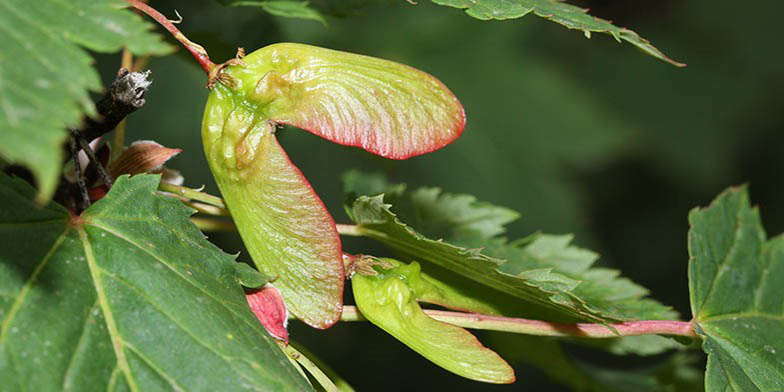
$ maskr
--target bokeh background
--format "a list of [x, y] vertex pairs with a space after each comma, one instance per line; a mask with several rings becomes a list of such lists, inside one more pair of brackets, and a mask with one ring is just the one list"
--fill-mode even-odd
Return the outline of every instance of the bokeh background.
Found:
[[[151, 4], [173, 18], [175, 8], [185, 18], [180, 27], [188, 37], [206, 47], [215, 61], [231, 58], [239, 45], [250, 51], [274, 42], [294, 41], [391, 59], [425, 70], [442, 80], [464, 104], [468, 121], [464, 134], [455, 143], [435, 153], [405, 161], [384, 160], [357, 149], [338, 146], [295, 128], [281, 130], [281, 141], [295, 163], [301, 168], [338, 222], [348, 221], [342, 209], [341, 174], [351, 168], [384, 173], [397, 182], [441, 187], [452, 193], [465, 193], [522, 212], [523, 218], [509, 226], [509, 237], [518, 238], [537, 230], [553, 233], [575, 233], [577, 244], [600, 252], [601, 264], [622, 270], [626, 276], [651, 289], [655, 298], [676, 308], [685, 320], [690, 317], [686, 271], [687, 211], [707, 203], [727, 186], [747, 183], [770, 236], [784, 231], [784, 103], [784, 52], [780, 43], [784, 3], [772, 0], [755, 2], [752, 10], [737, 2], [704, 0], [582, 0], [573, 2], [616, 24], [634, 29], [670, 56], [689, 65], [679, 70], [599, 33], [588, 40], [582, 34], [532, 16], [510, 21], [478, 21], [455, 9], [436, 6], [425, 0], [414, 6], [404, 1], [311, 1], [343, 16], [328, 18], [328, 27], [315, 22], [272, 17], [254, 8], [226, 8], [213, 1], [155, 0]], [[518, 383], [508, 386], [492, 386], [464, 380], [436, 367], [368, 323], [342, 323], [326, 331], [315, 331], [295, 322], [290, 326], [293, 337], [362, 391], [409, 390], [567, 390], [540, 370], [515, 360], [515, 354], [535, 349], [525, 337], [480, 332], [481, 340], [506, 354], [516, 368]], [[185, 150], [169, 164], [186, 175], [186, 184], [217, 192], [202, 152], [200, 122], [207, 93], [204, 74], [183, 51], [175, 55], [150, 61], [154, 82], [144, 108], [129, 118], [128, 140], [149, 139]], [[645, 369], [668, 357], [620, 357], [567, 345], [566, 350], [581, 362], [617, 369]], [[245, 252], [237, 234], [215, 233], [209, 237], [228, 252]], [[98, 63], [107, 84], [119, 65], [119, 56], [98, 56]], [[347, 251], [381, 251], [374, 245], [351, 239], [344, 244]]]

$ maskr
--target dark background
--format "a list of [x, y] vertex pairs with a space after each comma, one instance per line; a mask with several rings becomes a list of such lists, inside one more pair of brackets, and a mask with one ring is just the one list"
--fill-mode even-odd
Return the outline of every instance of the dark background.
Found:
[[[251, 51], [274, 42], [294, 41], [391, 59], [425, 70], [442, 80], [464, 104], [468, 121], [464, 135], [451, 145], [435, 153], [405, 161], [384, 160], [357, 149], [338, 146], [294, 127], [281, 131], [281, 141], [340, 223], [348, 220], [342, 210], [341, 173], [352, 168], [384, 172], [394, 181], [441, 187], [450, 192], [472, 194], [483, 200], [520, 210], [524, 218], [509, 226], [509, 236], [514, 239], [538, 230], [554, 233], [576, 233], [576, 244], [601, 252], [601, 264], [622, 270], [626, 276], [651, 289], [655, 298], [676, 308], [687, 321], [690, 317], [686, 271], [687, 212], [695, 206], [705, 205], [727, 186], [749, 183], [753, 201], [761, 207], [763, 221], [770, 236], [784, 231], [784, 140], [781, 93], [784, 86], [782, 28], [778, 17], [784, 13], [784, 2], [756, 1], [753, 7], [736, 2], [704, 0], [584, 0], [574, 3], [591, 9], [593, 14], [634, 30], [675, 59], [689, 64], [677, 69], [599, 33], [590, 38], [534, 16], [508, 21], [478, 21], [455, 9], [436, 6], [425, 0], [414, 6], [401, 1], [333, 1], [345, 16], [328, 18], [328, 28], [316, 22], [272, 17], [252, 8], [225, 8], [212, 1], [154, 0], [151, 5], [173, 18], [175, 7], [185, 19], [180, 28], [190, 39], [205, 46], [216, 63], [233, 56], [237, 45]], [[322, 333], [294, 322], [290, 333], [361, 391], [402, 390], [564, 390], [537, 369], [513, 362], [519, 382], [510, 386], [492, 386], [465, 380], [433, 365], [368, 323], [342, 323]], [[217, 192], [201, 149], [200, 124], [206, 96], [205, 75], [181, 49], [177, 55], [151, 60], [154, 81], [145, 107], [129, 119], [128, 140], [153, 139], [167, 146], [185, 149], [169, 165], [183, 172], [188, 186], [206, 185], [209, 192]], [[621, 369], [645, 367], [667, 356], [623, 358], [569, 346], [569, 352], [588, 363]], [[478, 334], [487, 343], [502, 342], [504, 353], [530, 349], [524, 337]], [[229, 252], [245, 251], [237, 235], [214, 233], [209, 237]], [[119, 56], [99, 56], [98, 63], [108, 84], [119, 63]], [[344, 245], [349, 252], [368, 251], [364, 242], [348, 239]]]

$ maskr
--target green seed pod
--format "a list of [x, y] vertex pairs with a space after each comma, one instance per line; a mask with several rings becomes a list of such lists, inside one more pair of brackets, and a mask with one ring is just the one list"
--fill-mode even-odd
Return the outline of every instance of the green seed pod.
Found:
[[407, 66], [384, 60], [298, 44], [285, 43], [272, 45], [255, 51], [243, 59], [246, 65], [228, 67], [223, 73], [234, 82], [231, 88], [221, 84], [216, 85], [209, 96], [203, 120], [202, 131], [205, 152], [213, 174], [251, 257], [262, 273], [278, 278], [275, 282], [291, 312], [310, 325], [320, 328], [330, 327], [341, 315], [344, 276], [341, 245], [333, 220], [300, 171], [293, 165], [275, 138], [276, 124], [290, 124], [307, 130], [339, 144], [356, 146], [388, 158], [403, 159], [435, 150], [453, 141], [463, 130], [465, 118], [462, 106], [448, 89], [432, 76]]

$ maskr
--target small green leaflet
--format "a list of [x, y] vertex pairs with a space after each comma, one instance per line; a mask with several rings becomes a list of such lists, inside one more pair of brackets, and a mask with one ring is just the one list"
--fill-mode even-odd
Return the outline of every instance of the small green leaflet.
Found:
[[707, 391], [765, 391], [784, 390], [784, 294], [784, 235], [767, 240], [757, 209], [750, 206], [747, 190], [743, 187], [726, 190], [709, 207], [693, 209], [689, 215], [690, 228], [689, 235], [689, 281], [692, 311], [697, 332], [704, 338], [703, 349], [708, 355], [705, 386]]
[[537, 16], [556, 22], [570, 29], [582, 30], [589, 39], [592, 32], [604, 33], [613, 36], [618, 42], [627, 41], [649, 55], [679, 67], [686, 65], [672, 60], [632, 30], [615, 26], [611, 22], [589, 15], [584, 9], [555, 0], [432, 0], [432, 2], [441, 5], [464, 9], [468, 15], [481, 20], [499, 20], [519, 18], [533, 12]]
[[66, 126], [77, 127], [83, 114], [96, 115], [95, 111], [87, 90], [98, 91], [103, 87], [98, 74], [92, 66], [93, 60], [80, 46], [96, 52], [115, 52], [126, 46], [135, 54], [166, 54], [172, 49], [150, 31], [151, 25], [132, 12], [122, 9], [129, 5], [123, 0], [72, 0], [66, 1], [44, 0], [0, 0], [0, 33], [4, 38], [0, 43], [0, 147], [0, 158], [27, 166], [34, 174], [39, 188], [38, 201], [43, 203], [49, 199], [55, 190], [62, 162], [62, 144], [66, 138]]
[[[443, 194], [436, 188], [424, 188], [404, 193], [392, 192], [389, 199], [395, 204], [395, 213], [390, 204], [385, 204], [384, 196], [360, 196], [347, 205], [347, 213], [358, 226], [359, 234], [376, 239], [416, 260], [430, 262], [487, 286], [524, 300], [528, 304], [546, 308], [557, 317], [548, 316], [544, 319], [567, 318], [607, 322], [640, 319], [670, 319], [676, 317], [670, 308], [645, 297], [647, 290], [620, 276], [616, 270], [592, 267], [598, 256], [594, 253], [571, 245], [571, 235], [536, 234], [512, 243], [497, 235], [504, 231], [503, 226], [517, 215], [509, 210], [476, 201], [472, 196]], [[408, 226], [403, 220], [415, 223], [415, 228]]]
[[291, 1], [282, 0], [274, 1], [252, 0], [217, 0], [222, 4], [230, 6], [245, 6], [258, 7], [270, 14], [277, 16], [310, 20], [314, 20], [326, 25], [326, 21], [323, 15], [315, 9], [311, 8], [308, 1]]
[[232, 258], [208, 242], [188, 218], [193, 211], [175, 199], [155, 195], [160, 177], [151, 175], [120, 176], [107, 196], [76, 218], [55, 203], [39, 209], [33, 201], [33, 191], [28, 185], [0, 173], [0, 236], [14, 241], [0, 241], [0, 375], [4, 390], [55, 391], [129, 390], [134, 391], [174, 390], [296, 390], [311, 390], [309, 384], [297, 372], [248, 308]]

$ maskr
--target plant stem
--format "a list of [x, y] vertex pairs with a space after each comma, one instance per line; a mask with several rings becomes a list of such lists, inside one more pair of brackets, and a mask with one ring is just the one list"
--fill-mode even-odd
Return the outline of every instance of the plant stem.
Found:
[[146, 14], [152, 18], [162, 26], [191, 53], [207, 74], [210, 75], [213, 70], [216, 66], [210, 59], [205, 49], [199, 45], [191, 41], [167, 18], [159, 12], [150, 6], [138, 0], [126, 0], [131, 6]]
[[[696, 338], [697, 336], [690, 322], [666, 320], [649, 320], [607, 324], [609, 325], [587, 323], [569, 324], [550, 323], [544, 321], [448, 311], [423, 309], [427, 315], [437, 320], [465, 328], [508, 332], [541, 336], [588, 338], [612, 338], [622, 336], [633, 336], [655, 334], [681, 336]], [[364, 317], [355, 306], [345, 305], [341, 321], [366, 321]]]
[[194, 201], [190, 200], [185, 200], [182, 202], [192, 208], [196, 209], [198, 213], [215, 216], [223, 216], [230, 217], [229, 209], [217, 207], [212, 205]]
[[220, 231], [229, 232], [236, 231], [236, 227], [232, 221], [197, 217], [191, 217], [190, 220], [200, 229], [204, 231]]
[[220, 197], [214, 196], [201, 191], [201, 189], [194, 189], [176, 185], [164, 183], [160, 183], [158, 189], [162, 191], [174, 194], [179, 196], [198, 201], [220, 208], [226, 208], [226, 207], [223, 201]]
[[318, 367], [318, 369], [324, 373], [339, 391], [354, 391], [354, 389], [349, 385], [347, 381], [343, 378], [306, 348], [292, 340], [288, 343], [305, 356]]
[[339, 392], [339, 390], [324, 372], [314, 363], [290, 344], [286, 345], [279, 343], [283, 351], [292, 358], [296, 360], [300, 365], [306, 369], [327, 392]]
[[144, 95], [152, 82], [148, 78], [150, 72], [132, 72], [122, 67], [116, 77], [104, 94], [96, 104], [99, 118], [86, 118], [80, 131], [85, 139], [89, 142], [115, 129], [119, 123], [129, 115], [143, 106], [145, 102]]
[[337, 230], [340, 235], [351, 236], [362, 236], [362, 235], [358, 229], [358, 225], [342, 224], [336, 224], [336, 226]]
[[[125, 134], [127, 119], [122, 119], [115, 128], [111, 148], [111, 154], [110, 161], [112, 161], [120, 155], [125, 145]], [[121, 63], [121, 67], [131, 71], [135, 71], [132, 66], [133, 62], [133, 55], [127, 48], [123, 48]]]

